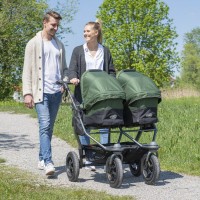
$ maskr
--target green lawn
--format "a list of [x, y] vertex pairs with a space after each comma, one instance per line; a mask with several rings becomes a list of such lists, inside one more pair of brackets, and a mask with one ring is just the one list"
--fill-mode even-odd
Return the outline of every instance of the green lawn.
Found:
[[158, 124], [158, 133], [157, 142], [161, 147], [159, 151], [159, 158], [161, 162], [161, 168], [167, 170], [176, 172], [180, 172], [192, 175], [196, 175], [200, 176], [200, 113], [199, 115], [200, 107], [200, 98], [186, 98], [166, 100], [162, 102], [159, 108], [159, 117], [160, 121]]
[[70, 200], [94, 200], [92, 199], [99, 200], [133, 200], [132, 197], [125, 196], [121, 197], [107, 194], [103, 192], [99, 192], [90, 190], [86, 190], [75, 188], [66, 188], [60, 187], [46, 186], [38, 177], [31, 175], [24, 171], [9, 167], [0, 164], [0, 199], [3, 200], [9, 200], [7, 199], [14, 200], [61, 200], [65, 199]]
[[[161, 170], [169, 170], [175, 172], [183, 173], [200, 176], [200, 117], [199, 113], [200, 109], [200, 97], [194, 97], [192, 98], [184, 98], [176, 99], [164, 100], [159, 104], [158, 111], [159, 121], [157, 124], [158, 131], [157, 136], [157, 142], [160, 146], [159, 153], [159, 159], [161, 166]], [[62, 104], [59, 111], [57, 119], [55, 125], [55, 135], [63, 139], [76, 148], [77, 144], [73, 131], [71, 124], [71, 108], [69, 104]], [[0, 111], [11, 111], [18, 112], [29, 113], [33, 116], [36, 116], [34, 110], [30, 110], [25, 108], [23, 104], [14, 102], [0, 102]]]
[[[34, 175], [18, 169], [9, 167], [3, 164], [7, 161], [1, 158], [0, 159], [0, 199], [4, 200], [10, 199], [25, 200], [61, 200], [65, 199], [72, 200], [125, 200], [134, 200], [134, 198], [129, 196], [123, 196], [123, 197], [112, 195], [107, 194], [104, 192], [99, 192], [91, 190], [80, 189], [76, 188], [51, 187], [46, 185], [39, 178]], [[62, 105], [56, 122], [56, 134], [67, 141], [76, 146], [76, 142], [73, 135], [71, 125], [71, 111], [69, 107], [70, 106]], [[12, 101], [8, 102], [0, 102], [0, 112], [8, 112], [29, 114], [33, 117], [36, 117], [35, 111], [33, 110], [26, 109], [22, 103], [18, 103]]]

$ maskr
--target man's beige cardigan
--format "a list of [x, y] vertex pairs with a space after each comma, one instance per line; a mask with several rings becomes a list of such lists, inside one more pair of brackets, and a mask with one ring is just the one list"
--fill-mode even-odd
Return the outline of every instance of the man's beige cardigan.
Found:
[[[41, 31], [36, 34], [36, 36], [31, 39], [27, 44], [25, 49], [25, 53], [23, 71], [22, 77], [23, 89], [23, 96], [29, 94], [33, 95], [34, 103], [37, 103], [43, 101], [43, 70], [44, 72], [43, 65], [43, 51], [42, 38]], [[65, 56], [65, 49], [63, 44], [59, 41], [57, 37], [54, 37], [55, 40], [58, 46], [60, 53], [60, 70], [62, 79], [67, 80], [67, 75], [68, 71]]]

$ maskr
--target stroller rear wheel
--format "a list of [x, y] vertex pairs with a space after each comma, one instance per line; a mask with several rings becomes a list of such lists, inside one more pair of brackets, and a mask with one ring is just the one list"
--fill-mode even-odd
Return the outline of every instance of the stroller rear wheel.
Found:
[[160, 171], [160, 167], [158, 159], [154, 154], [151, 154], [147, 162], [147, 154], [144, 154], [144, 155], [141, 160], [141, 168], [142, 174], [146, 184], [150, 185], [154, 185], [156, 181], [159, 177]]
[[73, 182], [77, 182], [79, 174], [80, 169], [79, 168], [79, 160], [77, 154], [75, 152], [71, 151], [72, 152], [69, 152], [66, 158], [66, 171], [69, 181]]
[[136, 161], [133, 162], [135, 163], [129, 164], [130, 172], [131, 172], [133, 176], [137, 177], [141, 175], [141, 161], [140, 160], [136, 160]]
[[106, 163], [106, 175], [110, 185], [113, 188], [119, 188], [121, 186], [123, 178], [123, 170], [122, 163], [119, 157], [117, 157], [117, 156], [113, 158], [111, 155], [107, 160]]

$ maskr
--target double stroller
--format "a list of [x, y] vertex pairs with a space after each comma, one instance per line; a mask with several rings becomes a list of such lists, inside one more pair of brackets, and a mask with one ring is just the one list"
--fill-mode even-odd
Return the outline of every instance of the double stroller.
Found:
[[[75, 151], [71, 151], [67, 154], [66, 161], [66, 172], [69, 180], [73, 182], [78, 181], [80, 169], [87, 166], [84, 161], [87, 154], [92, 155], [88, 158], [92, 166], [105, 166], [105, 171], [108, 182], [112, 188], [116, 188], [120, 187], [123, 181], [123, 165], [126, 164], [129, 168], [133, 176], [137, 177], [142, 175], [146, 184], [154, 185], [159, 177], [160, 171], [160, 167], [158, 159], [158, 152], [159, 147], [155, 140], [157, 132], [155, 123], [158, 122], [157, 113], [157, 107], [161, 99], [161, 92], [150, 78], [134, 70], [123, 70], [118, 73], [116, 78], [100, 70], [89, 70], [82, 75], [80, 83], [83, 101], [80, 105], [71, 93], [67, 83], [62, 82], [70, 97], [71, 101], [73, 114], [72, 121], [74, 132], [78, 143], [79, 157]], [[100, 133], [99, 129], [108, 129], [108, 143], [102, 145], [98, 139]], [[91, 145], [81, 145], [79, 135], [87, 135], [90, 139]], [[86, 130], [90, 129], [90, 135]]]

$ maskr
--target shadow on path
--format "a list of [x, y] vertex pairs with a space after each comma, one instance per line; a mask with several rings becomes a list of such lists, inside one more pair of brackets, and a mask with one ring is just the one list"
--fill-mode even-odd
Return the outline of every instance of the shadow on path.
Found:
[[0, 150], [8, 150], [12, 149], [16, 151], [19, 151], [21, 149], [34, 148], [35, 146], [35, 145], [31, 143], [33, 142], [27, 139], [28, 135], [20, 135], [20, 132], [19, 135], [16, 135], [16, 133], [14, 134], [9, 133], [11, 132], [1, 132], [0, 135]]
[[[143, 179], [142, 175], [138, 177], [134, 177], [131, 173], [129, 169], [126, 166], [124, 169], [123, 180], [122, 185], [120, 189], [126, 189], [133, 186], [136, 186], [137, 183], [143, 182], [145, 183], [144, 179]], [[78, 179], [78, 182], [86, 182], [90, 180], [95, 180], [93, 181], [102, 183], [106, 184], [109, 184], [106, 177], [106, 173], [103, 171], [103, 167], [97, 167], [95, 172], [91, 172], [91, 174], [88, 174], [88, 177]], [[170, 184], [171, 182], [170, 180], [176, 179], [183, 178], [183, 176], [177, 173], [172, 172], [168, 171], [161, 171], [160, 176], [158, 181], [156, 182], [155, 187], [163, 186], [167, 184]], [[65, 168], [65, 166], [61, 166], [56, 168], [56, 175], [58, 176], [63, 173], [66, 173]], [[81, 169], [79, 170], [83, 170], [85, 169]], [[66, 175], [67, 177], [67, 174]]]

